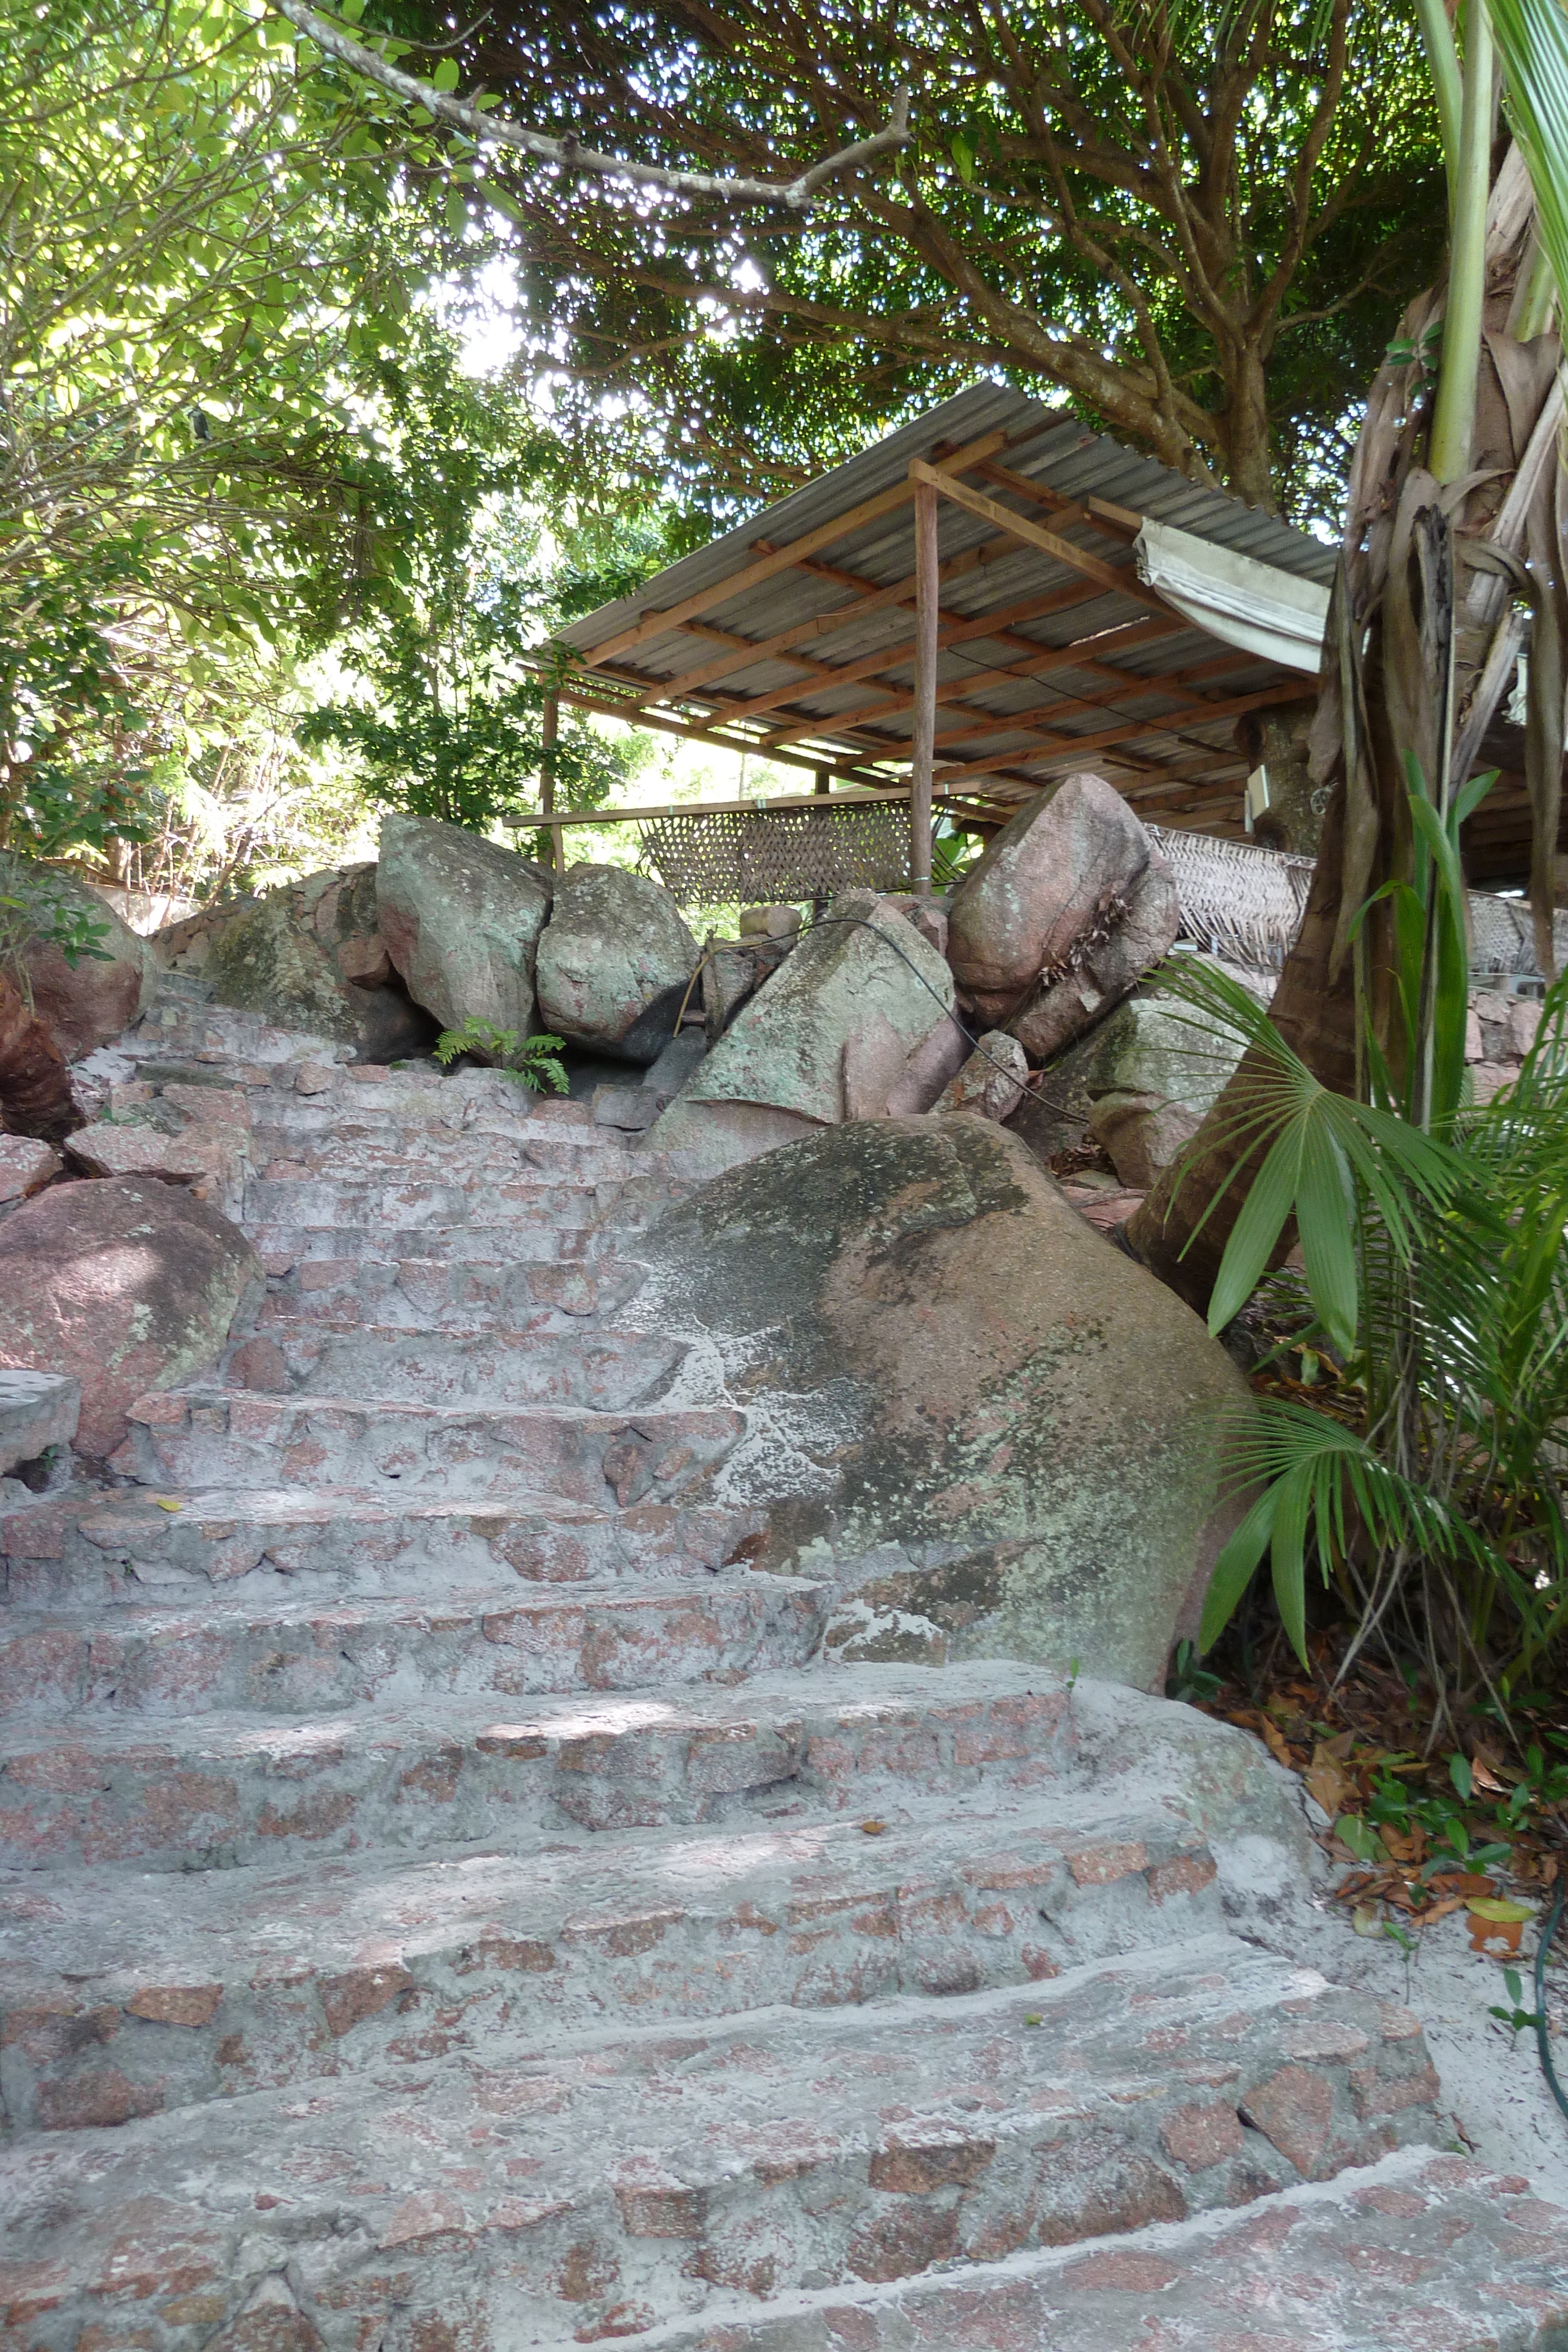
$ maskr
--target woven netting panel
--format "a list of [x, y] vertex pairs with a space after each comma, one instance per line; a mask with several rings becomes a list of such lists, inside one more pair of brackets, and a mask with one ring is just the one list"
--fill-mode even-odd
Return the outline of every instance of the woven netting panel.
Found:
[[642, 829], [643, 865], [653, 869], [679, 903], [696, 906], [800, 900], [857, 887], [880, 891], [901, 889], [908, 883], [910, 835], [907, 805], [885, 802], [822, 810], [705, 814], [657, 819]]
[[1252, 968], [1279, 969], [1298, 932], [1312, 879], [1312, 861], [1178, 830], [1152, 826], [1148, 830], [1174, 868], [1180, 904], [1180, 936], [1206, 950]]

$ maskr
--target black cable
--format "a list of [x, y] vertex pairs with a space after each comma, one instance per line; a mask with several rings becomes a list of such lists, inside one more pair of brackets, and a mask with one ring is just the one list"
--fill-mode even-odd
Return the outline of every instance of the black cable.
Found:
[[940, 993], [915, 962], [886, 930], [869, 919], [827, 916], [815, 919], [809, 928], [811, 931], [829, 927], [860, 927], [869, 930], [894, 951], [932, 995], [968, 1045], [1014, 1086], [1021, 1086], [1033, 1100], [1040, 1101], [1070, 1118], [1076, 1116], [1072, 1105], [1018, 1079], [1016, 1072], [1000, 1064], [984, 1049], [979, 1039], [967, 1030], [956, 1011], [944, 1003]]
[[1555, 2071], [1551, 2053], [1545, 1994], [1544, 1973], [1547, 1958], [1568, 1902], [1568, 1880], [1563, 1876], [1561, 1864], [1556, 1895], [1539, 1938], [1534, 1965], [1535, 2027], [1542, 2072], [1561, 2112], [1568, 2117], [1568, 2102]]

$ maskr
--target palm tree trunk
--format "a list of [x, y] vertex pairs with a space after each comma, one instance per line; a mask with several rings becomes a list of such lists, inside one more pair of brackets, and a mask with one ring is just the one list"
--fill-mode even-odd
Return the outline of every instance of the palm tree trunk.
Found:
[[[1563, 765], [1563, 656], [1568, 623], [1558, 551], [1562, 351], [1555, 331], [1519, 341], [1519, 323], [1539, 324], [1531, 189], [1521, 159], [1511, 149], [1492, 186], [1488, 209], [1468, 469], [1446, 487], [1427, 468], [1434, 387], [1429, 359], [1446, 301], [1437, 292], [1413, 302], [1372, 389], [1347, 490], [1346, 520], [1312, 741], [1312, 777], [1330, 792], [1302, 930], [1287, 957], [1270, 1011], [1278, 1028], [1322, 1083], [1349, 1096], [1357, 1090], [1364, 1020], [1397, 1071], [1405, 1047], [1392, 1000], [1392, 954], [1386, 910], [1375, 908], [1352, 946], [1352, 921], [1385, 881], [1409, 878], [1413, 861], [1406, 762], [1413, 756], [1434, 799], [1463, 782], [1514, 670], [1521, 599], [1531, 605], [1527, 768], [1535, 837], [1531, 889], [1542, 969], [1551, 971], [1552, 887]], [[1184, 1159], [1166, 1173], [1122, 1232], [1132, 1252], [1202, 1312], [1253, 1172], [1244, 1143], [1248, 1103], [1259, 1072], [1245, 1057]]]

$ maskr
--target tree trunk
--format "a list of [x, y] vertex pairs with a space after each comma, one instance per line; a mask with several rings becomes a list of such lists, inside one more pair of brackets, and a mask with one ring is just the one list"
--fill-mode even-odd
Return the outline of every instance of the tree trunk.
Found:
[[[1200, 1130], [1193, 1153], [1167, 1170], [1123, 1231], [1135, 1255], [1200, 1313], [1206, 1310], [1225, 1247], [1263, 1153], [1242, 1154], [1230, 1139], [1238, 1119], [1245, 1116], [1260, 1067], [1249, 1052]], [[1286, 961], [1270, 1011], [1286, 1041], [1324, 1084], [1348, 1096], [1355, 1091], [1354, 986], [1349, 965], [1333, 976], [1333, 947], [1339, 918], [1344, 794], [1335, 791], [1323, 823], [1321, 850], [1300, 934]], [[1228, 1184], [1217, 1208], [1198, 1230], [1206, 1207]]]
[[[1310, 771], [1315, 791], [1330, 788], [1308, 908], [1270, 1008], [1278, 1029], [1322, 1084], [1348, 1097], [1356, 1091], [1358, 1022], [1365, 1018], [1398, 1075], [1402, 1043], [1393, 1002], [1387, 909], [1375, 908], [1353, 954], [1348, 925], [1384, 882], [1412, 871], [1406, 760], [1413, 755], [1434, 798], [1466, 780], [1489, 719], [1513, 677], [1514, 599], [1532, 604], [1527, 765], [1536, 834], [1532, 895], [1542, 969], [1551, 973], [1550, 924], [1563, 762], [1563, 664], [1568, 616], [1558, 554], [1558, 336], [1513, 339], [1530, 258], [1533, 205], [1521, 159], [1511, 150], [1490, 194], [1478, 396], [1468, 476], [1445, 491], [1424, 467], [1429, 414], [1425, 356], [1444, 306], [1437, 294], [1417, 298], [1373, 387], [1349, 481], [1340, 568], [1327, 629]], [[1205, 1121], [1189, 1156], [1166, 1173], [1123, 1230], [1128, 1247], [1201, 1313], [1207, 1307], [1224, 1249], [1261, 1155], [1237, 1141], [1259, 1074], [1247, 1055]]]

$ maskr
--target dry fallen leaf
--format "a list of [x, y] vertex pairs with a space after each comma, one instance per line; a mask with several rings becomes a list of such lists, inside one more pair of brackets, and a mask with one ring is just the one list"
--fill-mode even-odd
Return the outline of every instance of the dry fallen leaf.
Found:
[[1375, 1937], [1381, 1934], [1381, 1922], [1375, 1910], [1368, 1906], [1357, 1906], [1352, 1914], [1351, 1924], [1354, 1931], [1359, 1936], [1366, 1937]]
[[867, 1820], [862, 1822], [859, 1826], [863, 1833], [869, 1836], [878, 1836], [885, 1832], [886, 1823], [878, 1820]]
[[1492, 1794], [1502, 1795], [1508, 1793], [1505, 1784], [1498, 1778], [1482, 1753], [1479, 1750], [1471, 1760], [1472, 1785]]
[[1261, 1734], [1271, 1754], [1289, 1769], [1292, 1761], [1290, 1748], [1282, 1735], [1271, 1721], [1265, 1718], [1261, 1725]]
[[1428, 1925], [1462, 1908], [1466, 1898], [1460, 1895], [1450, 1895], [1418, 1914], [1422, 1924]]
[[1355, 1809], [1348, 1801], [1356, 1794], [1354, 1784], [1321, 1744], [1314, 1752], [1312, 1762], [1303, 1777], [1307, 1791], [1331, 1818], [1334, 1819]]

